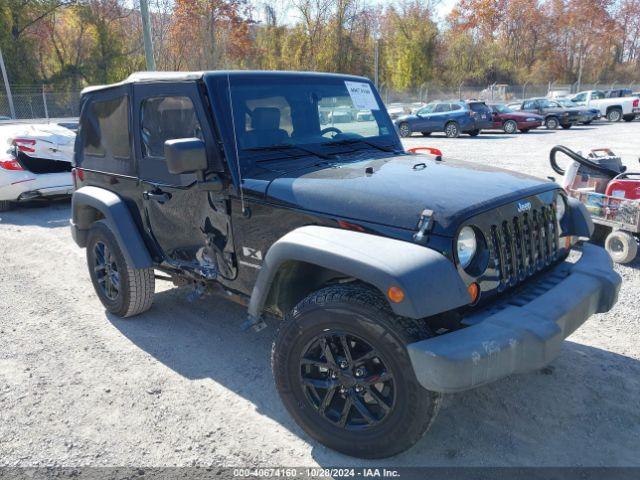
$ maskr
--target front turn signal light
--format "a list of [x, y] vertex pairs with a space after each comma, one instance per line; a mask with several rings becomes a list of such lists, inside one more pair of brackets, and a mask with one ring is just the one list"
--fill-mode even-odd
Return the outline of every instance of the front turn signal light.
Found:
[[471, 304], [475, 303], [478, 299], [480, 294], [480, 288], [478, 284], [474, 282], [475, 283], [471, 283], [468, 287], [468, 292], [471, 298]]
[[388, 288], [387, 295], [390, 301], [394, 303], [399, 303], [403, 301], [405, 297], [405, 295], [404, 291], [400, 288], [396, 286], [392, 286]]

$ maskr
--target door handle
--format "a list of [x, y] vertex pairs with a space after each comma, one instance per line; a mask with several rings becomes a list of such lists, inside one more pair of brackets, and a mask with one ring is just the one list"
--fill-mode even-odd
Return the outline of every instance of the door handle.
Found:
[[166, 192], [158, 192], [147, 191], [143, 192], [143, 198], [147, 200], [153, 200], [161, 204], [163, 204], [169, 200], [171, 199], [171, 194]]

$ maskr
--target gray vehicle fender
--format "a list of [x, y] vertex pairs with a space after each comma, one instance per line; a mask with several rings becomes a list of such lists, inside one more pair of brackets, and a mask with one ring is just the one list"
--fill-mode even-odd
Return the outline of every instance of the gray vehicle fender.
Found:
[[572, 197], [567, 197], [567, 213], [561, 221], [562, 229], [574, 236], [590, 238], [594, 231], [594, 225], [590, 215], [584, 204]]
[[440, 253], [420, 245], [408, 242], [355, 231], [319, 226], [305, 226], [289, 232], [273, 244], [266, 255], [251, 296], [248, 312], [250, 317], [259, 318], [266, 302], [272, 282], [280, 266], [289, 261], [298, 261], [326, 268], [375, 286], [385, 297], [390, 286], [398, 286], [405, 292], [405, 299], [399, 303], [388, 302], [397, 315], [413, 318], [422, 318], [450, 310], [468, 304], [471, 300], [469, 293], [452, 262]]
[[153, 267], [152, 259], [127, 207], [122, 198], [113, 192], [99, 187], [85, 186], [75, 191], [72, 197], [72, 214], [71, 225], [75, 241], [81, 247], [85, 247], [87, 234], [93, 220], [89, 213], [94, 209], [100, 212], [116, 238], [123, 254], [130, 265], [137, 269]]

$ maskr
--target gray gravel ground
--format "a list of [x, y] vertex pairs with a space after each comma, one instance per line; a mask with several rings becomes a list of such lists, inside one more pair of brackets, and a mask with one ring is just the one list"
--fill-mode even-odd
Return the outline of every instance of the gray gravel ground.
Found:
[[[372, 463], [341, 456], [310, 440], [294, 423], [279, 402], [271, 378], [268, 358], [273, 330], [245, 334], [238, 329], [245, 316], [242, 307], [213, 297], [189, 303], [186, 291], [160, 283], [152, 311], [134, 319], [124, 321], [106, 314], [92, 291], [83, 251], [74, 246], [68, 230], [69, 202], [45, 206], [29, 205], [0, 215], [0, 465], [105, 466], [160, 466], [206, 464], [230, 466], [368, 465]], [[611, 313], [595, 316], [565, 342], [561, 356], [543, 371], [517, 376], [469, 392], [448, 396], [431, 431], [412, 450], [375, 465], [485, 466], [561, 466], [640, 465], [640, 259], [629, 266], [615, 267], [625, 279], [619, 303]], [[498, 133], [450, 140], [439, 136], [407, 139], [407, 146], [428, 145], [442, 148], [446, 156], [464, 158], [544, 176], [551, 175], [546, 154], [558, 142], [574, 148], [611, 146], [633, 167], [640, 152], [640, 121], [632, 124], [603, 124], [552, 133], [543, 131], [511, 136]]]

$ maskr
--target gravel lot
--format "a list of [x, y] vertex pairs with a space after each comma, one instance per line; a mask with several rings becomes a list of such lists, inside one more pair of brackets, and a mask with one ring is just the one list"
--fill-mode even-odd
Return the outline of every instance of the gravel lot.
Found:
[[[122, 320], [107, 315], [94, 294], [86, 268], [84, 253], [73, 244], [68, 230], [69, 202], [48, 205], [28, 205], [0, 216], [0, 465], [50, 466], [163, 466], [200, 464], [232, 466], [370, 465], [369, 463], [339, 455], [314, 442], [301, 432], [279, 402], [271, 379], [269, 354], [273, 330], [244, 334], [238, 327], [244, 319], [243, 307], [211, 297], [189, 303], [187, 291], [160, 281], [153, 309], [136, 319]], [[410, 451], [375, 465], [484, 466], [563, 466], [640, 465], [640, 259], [630, 266], [616, 268], [625, 277], [619, 304], [610, 313], [594, 317], [564, 344], [562, 355], [545, 371], [512, 377], [474, 391], [448, 396], [431, 431]], [[446, 157], [459, 157], [512, 169], [520, 169], [542, 177], [553, 174], [547, 162], [548, 149], [559, 143], [574, 148], [609, 146], [624, 157], [627, 164], [636, 168], [640, 147], [640, 122], [592, 126], [557, 132], [540, 131], [511, 136], [498, 133], [450, 140], [438, 135], [406, 140], [408, 146], [428, 145], [442, 148]]]

